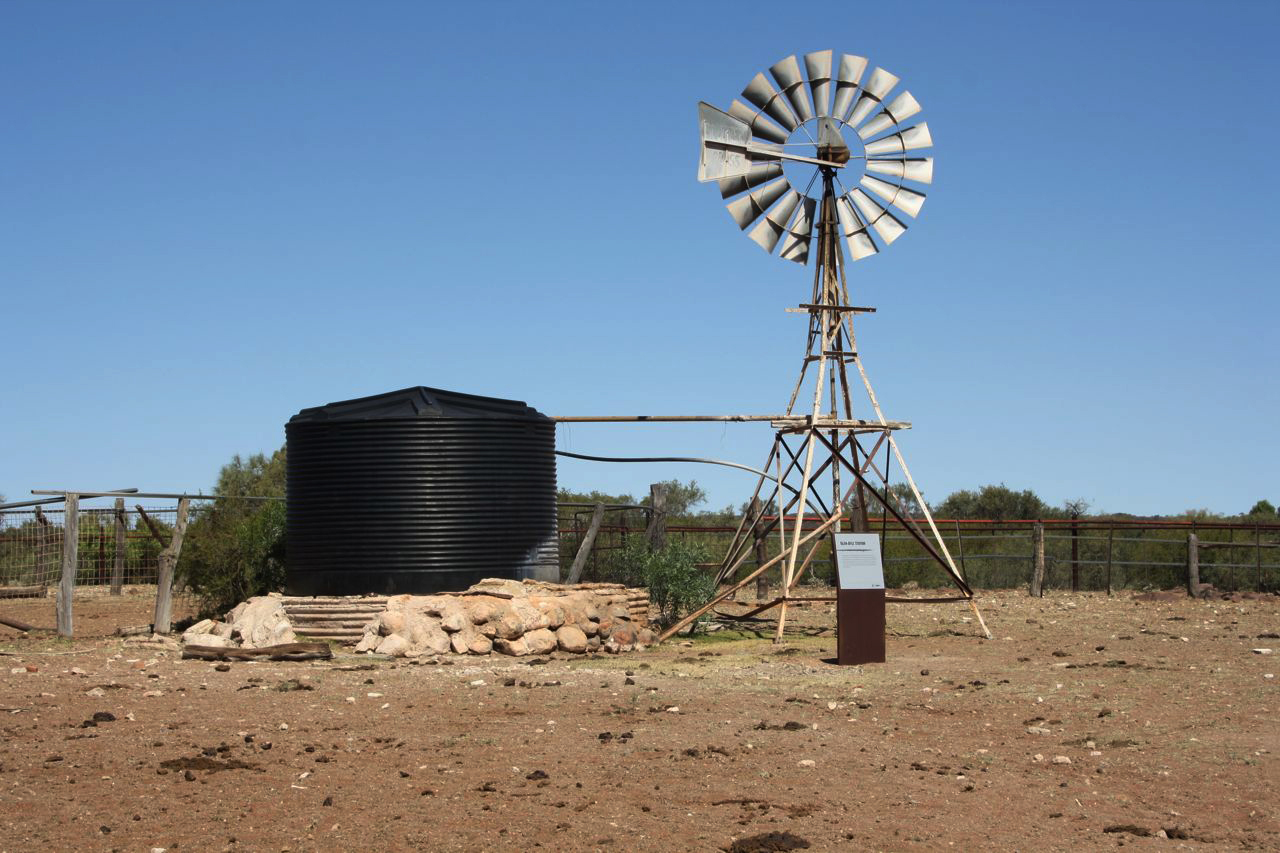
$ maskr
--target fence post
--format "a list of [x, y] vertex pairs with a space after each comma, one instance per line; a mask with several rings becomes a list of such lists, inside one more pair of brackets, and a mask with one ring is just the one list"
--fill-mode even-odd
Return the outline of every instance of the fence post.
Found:
[[1260, 525], [1255, 524], [1255, 540], [1256, 562], [1256, 574], [1255, 591], [1262, 592], [1262, 554], [1260, 534]]
[[110, 587], [110, 595], [117, 596], [122, 594], [123, 573], [126, 550], [126, 525], [125, 506], [123, 498], [116, 498], [114, 505], [114, 557]]
[[1191, 532], [1188, 536], [1187, 553], [1187, 591], [1189, 596], [1193, 597], [1197, 596], [1199, 589], [1199, 558], [1198, 536]]
[[1033, 528], [1033, 568], [1030, 586], [1030, 597], [1043, 597], [1043, 586], [1045, 571], [1045, 530], [1042, 522], [1036, 522]]
[[1112, 581], [1113, 546], [1114, 532], [1114, 522], [1109, 526], [1108, 535], [1106, 577], [1107, 593], [1109, 597], [1113, 594]]
[[160, 634], [168, 634], [171, 626], [172, 600], [172, 590], [175, 569], [181, 550], [187, 522], [190, 502], [188, 498], [179, 498], [177, 515], [170, 543], [159, 555], [156, 602], [153, 620], [153, 632]]
[[[767, 541], [762, 523], [763, 507], [757, 495], [753, 497], [748, 511], [753, 521], [752, 530], [755, 558], [757, 568], [767, 562]], [[769, 583], [764, 573], [757, 578], [756, 587], [757, 601], [762, 601], [768, 596]]]
[[571, 584], [579, 583], [583, 570], [591, 553], [604, 516], [605, 508], [603, 503], [597, 503], [594, 508], [589, 526], [581, 542], [568, 576], [566, 583]]
[[56, 606], [57, 614], [57, 634], [68, 638], [73, 636], [73, 622], [72, 601], [78, 562], [78, 504], [79, 496], [75, 494], [68, 494], [65, 501], [64, 526], [61, 577]]
[[663, 550], [666, 543], [666, 517], [665, 506], [667, 495], [667, 487], [663, 484], [650, 484], [651, 514], [646, 534], [651, 549], [655, 551]]
[[51, 529], [51, 524], [39, 506], [35, 506], [35, 516], [37, 521], [36, 538], [36, 557], [37, 585], [47, 589], [49, 575], [50, 549], [53, 541]]
[[1071, 588], [1073, 593], [1079, 592], [1080, 573], [1079, 566], [1079, 539], [1078, 514], [1072, 513], [1071, 536]]

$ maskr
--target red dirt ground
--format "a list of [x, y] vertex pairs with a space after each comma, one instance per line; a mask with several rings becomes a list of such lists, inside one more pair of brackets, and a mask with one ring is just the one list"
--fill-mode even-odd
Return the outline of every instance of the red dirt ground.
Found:
[[[1009, 592], [985, 594], [980, 604], [996, 639], [982, 640], [962, 605], [890, 605], [887, 665], [835, 668], [832, 613], [824, 606], [803, 610], [785, 645], [725, 632], [615, 658], [457, 658], [419, 664], [341, 655], [331, 662], [209, 664], [109, 637], [116, 626], [148, 622], [149, 596], [77, 601], [75, 641], [26, 638], [1, 628], [0, 850], [32, 850], [635, 850], [857, 850], [1280, 849], [1280, 774], [1277, 769], [1280, 648], [1278, 600], [1145, 602], [1122, 596], [1056, 594], [1040, 601]], [[53, 622], [52, 601], [0, 601], [0, 614], [47, 626]]]

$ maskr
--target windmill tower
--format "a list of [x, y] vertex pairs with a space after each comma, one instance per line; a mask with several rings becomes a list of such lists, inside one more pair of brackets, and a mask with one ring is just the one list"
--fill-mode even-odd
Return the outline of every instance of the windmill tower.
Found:
[[[957, 567], [908, 469], [895, 434], [911, 424], [885, 418], [856, 345], [854, 317], [876, 310], [851, 304], [845, 270], [846, 262], [869, 258], [897, 240], [908, 228], [898, 214], [916, 218], [926, 197], [921, 187], [932, 182], [933, 159], [911, 154], [933, 146], [927, 123], [907, 124], [922, 108], [907, 90], [890, 98], [900, 78], [877, 66], [863, 81], [868, 63], [864, 57], [820, 51], [804, 55], [804, 76], [795, 55], [786, 58], [754, 77], [727, 112], [699, 103], [701, 146], [698, 180], [717, 182], [735, 224], [767, 252], [806, 266], [814, 258], [810, 299], [789, 310], [809, 316], [805, 354], [784, 415], [771, 422], [776, 433], [750, 506], [757, 509], [743, 519], [719, 569], [720, 583], [734, 581], [702, 613], [777, 564], [781, 575], [780, 595], [747, 615], [779, 607], [776, 640], [782, 640], [788, 602], [810, 600], [795, 595], [795, 587], [828, 534], [840, 531], [847, 513], [853, 531], [869, 531], [868, 505], [879, 508], [885, 524], [890, 516], [906, 529], [955, 584], [956, 595], [911, 601], [967, 601], [989, 637], [967, 581]], [[777, 533], [781, 554], [739, 579], [756, 537]], [[901, 507], [888, 487], [891, 464], [896, 463], [923, 518], [923, 526]], [[688, 619], [666, 632], [667, 637], [692, 620]]]

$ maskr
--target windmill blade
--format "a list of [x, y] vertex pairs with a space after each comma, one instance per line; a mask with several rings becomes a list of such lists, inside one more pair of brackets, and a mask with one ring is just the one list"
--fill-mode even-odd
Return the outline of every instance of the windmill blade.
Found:
[[748, 124], [754, 136], [779, 144], [785, 143], [788, 137], [788, 133], [763, 116], [759, 111], [735, 99], [732, 103], [728, 112], [733, 117]]
[[805, 55], [805, 65], [813, 102], [814, 111], [817, 116], [821, 117], [830, 116], [830, 97], [833, 50], [810, 52]]
[[780, 198], [786, 193], [790, 186], [784, 177], [755, 190], [749, 194], [730, 203], [726, 208], [742, 230], [746, 229]]
[[888, 203], [914, 218], [918, 216], [926, 197], [925, 195], [905, 187], [898, 186], [868, 175], [864, 175], [860, 182], [863, 187], [871, 191]]
[[729, 198], [754, 187], [758, 186], [783, 175], [783, 170], [779, 161], [771, 161], [753, 165], [746, 174], [719, 180], [719, 188], [723, 198]]
[[907, 158], [885, 159], [871, 158], [866, 161], [867, 171], [901, 178], [927, 184], [931, 184], [933, 177], [933, 158]]
[[787, 229], [787, 233], [780, 252], [780, 257], [803, 265], [807, 263], [812, 239], [816, 201], [806, 196], [802, 201], [791, 223]]
[[931, 147], [933, 143], [926, 123], [922, 123], [864, 145], [866, 156], [889, 154], [897, 154], [921, 148]]
[[863, 92], [852, 112], [846, 120], [847, 124], [856, 128], [883, 100], [890, 90], [898, 83], [900, 78], [881, 68], [877, 67], [864, 87]]
[[796, 56], [792, 55], [772, 66], [770, 71], [788, 101], [801, 122], [813, 119], [813, 111], [808, 99], [808, 95]]
[[848, 195], [860, 214], [886, 245], [891, 244], [906, 231], [907, 227], [887, 210], [879, 205], [859, 189], [854, 189]]
[[836, 88], [831, 115], [843, 121], [850, 109], [859, 84], [867, 64], [867, 59], [863, 57], [844, 54], [841, 58], [836, 80]]
[[922, 107], [908, 91], [904, 91], [899, 95], [874, 118], [857, 131], [858, 135], [865, 140], [888, 129], [917, 114], [921, 111]]
[[780, 93], [775, 90], [763, 73], [758, 73], [742, 92], [743, 97], [766, 113], [790, 132], [795, 130], [799, 123]]
[[793, 213], [799, 205], [801, 200], [800, 194], [792, 189], [781, 199], [747, 235], [767, 252], [772, 253], [785, 230], [786, 223], [791, 219]]
[[867, 226], [850, 203], [848, 196], [842, 196], [836, 201], [837, 212], [844, 236], [850, 251], [851, 258], [856, 261], [877, 253], [878, 249], [868, 233]]

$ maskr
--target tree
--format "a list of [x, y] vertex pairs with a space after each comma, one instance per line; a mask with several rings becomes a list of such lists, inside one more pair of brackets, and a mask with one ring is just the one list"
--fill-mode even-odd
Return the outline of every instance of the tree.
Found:
[[212, 614], [226, 609], [250, 597], [283, 588], [285, 580], [286, 515], [284, 501], [243, 500], [247, 497], [285, 497], [286, 453], [283, 447], [268, 457], [258, 453], [245, 458], [237, 455], [221, 469], [214, 492], [226, 497], [196, 511], [188, 531], [179, 567], [183, 579], [200, 599], [202, 612]]
[[1248, 514], [1251, 515], [1276, 516], [1277, 512], [1275, 506], [1266, 499], [1262, 499], [1256, 502]]
[[[704, 490], [693, 479], [686, 484], [674, 479], [661, 482], [655, 485], [666, 487], [666, 496], [665, 509], [668, 515], [677, 517], [690, 515], [692, 508], [704, 502], [707, 496]], [[646, 506], [650, 505], [651, 497], [647, 496], [642, 502]]]
[[998, 521], [1017, 519], [1031, 519], [1061, 517], [1063, 512], [1049, 506], [1030, 490], [1014, 491], [1003, 484], [997, 485], [986, 485], [976, 491], [962, 490], [953, 493], [935, 508], [935, 514], [942, 518], [987, 519]]

